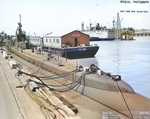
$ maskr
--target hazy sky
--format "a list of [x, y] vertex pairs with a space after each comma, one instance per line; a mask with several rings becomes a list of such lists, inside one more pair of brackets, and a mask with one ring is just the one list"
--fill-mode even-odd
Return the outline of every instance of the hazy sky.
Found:
[[[113, 26], [112, 23], [113, 17], [117, 18], [117, 12], [121, 12], [119, 7], [120, 3], [120, 0], [0, 0], [0, 32], [3, 31], [7, 33], [8, 34], [12, 34], [14, 35], [18, 25], [19, 19], [19, 14], [21, 14], [22, 20], [22, 25], [23, 25], [22, 29], [26, 31], [27, 34], [33, 35], [34, 32], [37, 35], [42, 35], [46, 34], [50, 32], [53, 32], [53, 34], [58, 34], [68, 33], [74, 30], [81, 30], [81, 23], [84, 22], [85, 26], [89, 26], [90, 20], [93, 26], [97, 23], [100, 23], [100, 25], [105, 26], [109, 28]], [[120, 13], [120, 19], [124, 18], [123, 19], [121, 23], [121, 27], [132, 27], [136, 29], [140, 29], [144, 28], [146, 29], [150, 29], [150, 12], [147, 13]]]

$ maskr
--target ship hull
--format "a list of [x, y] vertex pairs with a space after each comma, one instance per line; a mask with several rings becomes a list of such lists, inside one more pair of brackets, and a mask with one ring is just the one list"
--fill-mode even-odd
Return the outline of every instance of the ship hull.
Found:
[[90, 41], [110, 41], [115, 40], [115, 30], [113, 29], [110, 29], [106, 30], [95, 30], [97, 31], [93, 30], [87, 31], [81, 31], [84, 33], [89, 35], [90, 37]]
[[84, 46], [86, 47], [76, 47], [62, 48], [57, 48], [43, 47], [43, 50], [50, 53], [57, 53], [61, 56], [68, 59], [76, 59], [85, 58], [94, 57], [98, 50], [99, 50], [99, 46], [88, 46], [90, 47]]
[[111, 41], [116, 39], [114, 38], [102, 38], [94, 37], [90, 37], [90, 41]]

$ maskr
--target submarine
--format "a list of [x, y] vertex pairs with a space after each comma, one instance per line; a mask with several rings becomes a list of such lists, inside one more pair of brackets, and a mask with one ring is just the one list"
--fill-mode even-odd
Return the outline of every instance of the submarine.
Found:
[[[48, 84], [53, 84], [55, 82], [59, 83], [59, 85], [66, 86], [71, 83], [72, 84], [76, 86], [71, 86], [64, 88], [66, 89], [65, 91], [60, 89], [55, 86], [53, 87], [53, 85], [52, 86], [56, 91], [61, 92], [59, 93], [63, 92], [66, 94], [65, 96], [67, 100], [67, 95], [71, 95], [73, 96], [71, 97], [75, 99], [78, 98], [74, 94], [70, 92], [70, 88], [75, 91], [80, 93], [81, 95], [86, 96], [95, 101], [115, 111], [116, 111], [127, 118], [134, 119], [134, 118], [149, 119], [150, 117], [150, 99], [143, 96], [134, 91], [134, 90], [131, 86], [121, 79], [121, 76], [117, 75], [112, 75], [103, 71], [94, 65], [92, 63], [89, 68], [81, 67], [83, 66], [78, 66], [79, 71], [60, 79], [59, 78], [54, 80], [42, 80]], [[71, 63], [69, 64], [69, 60], [64, 60], [60, 62], [46, 59], [47, 57], [39, 55], [28, 50], [24, 50], [23, 52], [18, 51], [14, 48], [11, 48], [10, 52], [19, 57], [37, 66], [58, 76], [61, 75], [74, 71], [77, 67], [76, 66], [76, 61], [72, 60], [70, 60]], [[104, 111], [103, 114], [107, 117], [110, 112], [108, 112]], [[80, 101], [82, 100], [82, 104], [85, 101], [81, 99]], [[120, 118], [118, 117], [113, 117], [116, 118]]]

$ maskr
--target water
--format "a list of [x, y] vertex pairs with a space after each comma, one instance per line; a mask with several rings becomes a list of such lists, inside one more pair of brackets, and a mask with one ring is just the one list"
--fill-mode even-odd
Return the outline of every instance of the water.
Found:
[[149, 98], [150, 98], [150, 37], [135, 37], [136, 40], [128, 41], [98, 41], [90, 42], [90, 44], [96, 44], [100, 46], [100, 48], [95, 57], [96, 58], [81, 59], [79, 60], [79, 64], [86, 66], [91, 64], [95, 64], [96, 65], [102, 70], [106, 72], [110, 72], [112, 74], [117, 75], [115, 74], [121, 75], [122, 79], [123, 80], [129, 84], [135, 91], [136, 92], [140, 94]]

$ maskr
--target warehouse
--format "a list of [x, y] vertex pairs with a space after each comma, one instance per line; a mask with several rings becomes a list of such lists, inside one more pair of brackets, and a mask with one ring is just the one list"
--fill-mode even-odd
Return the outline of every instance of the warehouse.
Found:
[[61, 36], [61, 41], [62, 45], [65, 44], [72, 46], [78, 46], [83, 45], [88, 46], [89, 44], [89, 40], [90, 36], [79, 31], [75, 30], [76, 31], [73, 31], [65, 35]]

